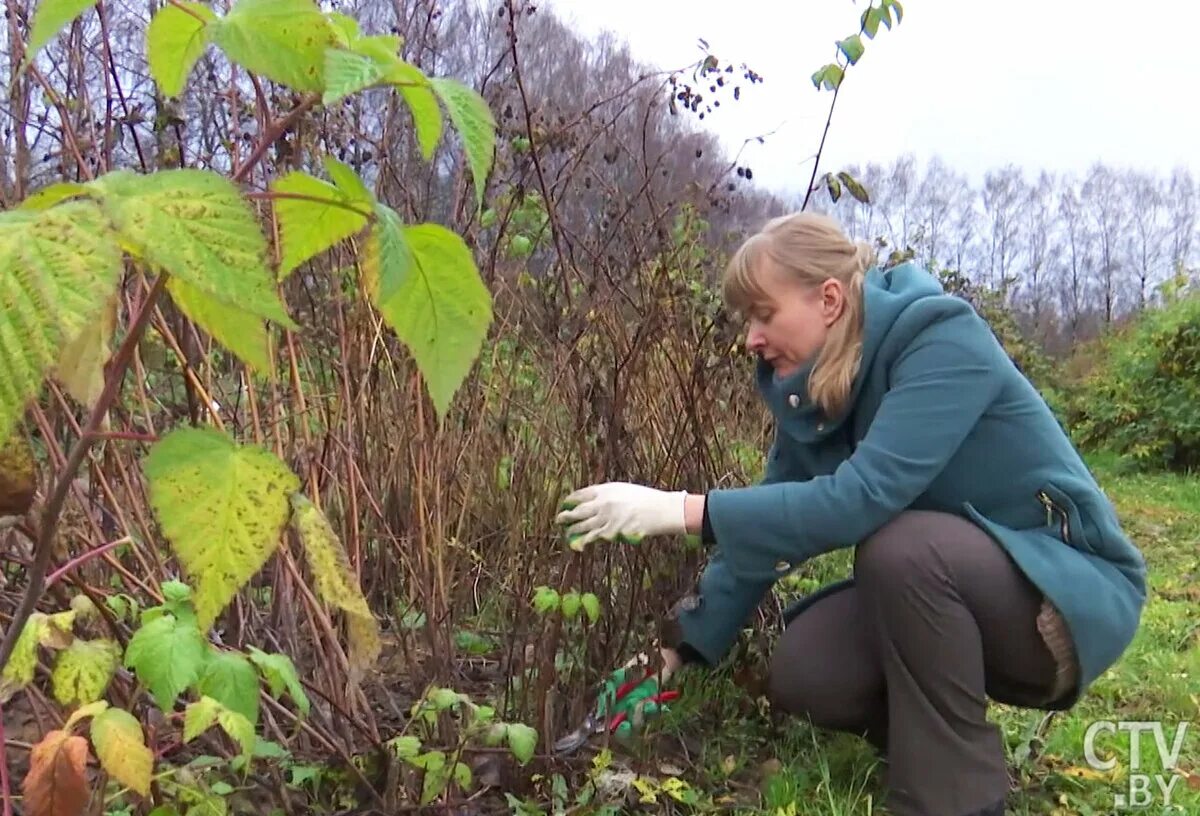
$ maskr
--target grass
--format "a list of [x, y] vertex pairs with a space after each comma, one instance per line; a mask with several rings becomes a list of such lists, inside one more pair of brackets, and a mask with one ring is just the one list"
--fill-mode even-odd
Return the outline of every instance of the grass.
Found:
[[[1090, 462], [1130, 533], [1147, 557], [1150, 570], [1150, 594], [1137, 637], [1119, 662], [1098, 679], [1074, 708], [1047, 719], [1044, 712], [994, 704], [990, 715], [1005, 735], [1013, 786], [1006, 812], [1013, 814], [1113, 814], [1116, 797], [1129, 794], [1130, 754], [1128, 733], [1102, 734], [1096, 741], [1097, 754], [1118, 760], [1110, 771], [1089, 766], [1084, 749], [1086, 730], [1095, 721], [1162, 721], [1168, 748], [1180, 723], [1189, 723], [1171, 790], [1171, 811], [1154, 781], [1149, 782], [1154, 804], [1142, 812], [1200, 813], [1200, 625], [1195, 610], [1200, 607], [1200, 483], [1177, 475], [1124, 473], [1117, 458], [1097, 456]], [[887, 814], [873, 749], [856, 737], [823, 731], [772, 713], [754, 685], [753, 674], [764, 666], [770, 643], [766, 638], [753, 644], [746, 659], [728, 662], [715, 672], [682, 675], [682, 700], [647, 737], [617, 761], [639, 774], [638, 790], [646, 797], [634, 811], [691, 812], [710, 809], [753, 816], [841, 816], [845, 814]], [[804, 590], [847, 573], [848, 554], [837, 553], [818, 561], [815, 572], [804, 579]], [[1141, 736], [1142, 774], [1161, 773], [1153, 734]]]

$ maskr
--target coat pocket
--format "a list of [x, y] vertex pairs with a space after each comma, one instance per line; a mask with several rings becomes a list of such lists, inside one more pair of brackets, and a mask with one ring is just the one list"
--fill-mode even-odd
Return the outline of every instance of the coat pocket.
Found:
[[1094, 555], [1098, 554], [1093, 544], [1089, 539], [1084, 521], [1076, 503], [1069, 494], [1054, 484], [1047, 481], [1037, 493], [1038, 500], [1045, 506], [1047, 515], [1047, 526], [1053, 528], [1059, 537], [1069, 545]]

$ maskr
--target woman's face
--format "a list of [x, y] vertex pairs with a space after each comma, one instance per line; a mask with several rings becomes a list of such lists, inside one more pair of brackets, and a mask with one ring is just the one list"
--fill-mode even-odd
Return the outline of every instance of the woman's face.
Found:
[[840, 282], [831, 278], [816, 286], [805, 286], [785, 275], [769, 262], [764, 262], [764, 268], [757, 271], [757, 277], [766, 296], [765, 300], [752, 306], [747, 312], [749, 319], [746, 344], [748, 350], [758, 355], [774, 367], [777, 376], [782, 379], [794, 373], [815, 355], [825, 342], [829, 329], [842, 312], [844, 291]]

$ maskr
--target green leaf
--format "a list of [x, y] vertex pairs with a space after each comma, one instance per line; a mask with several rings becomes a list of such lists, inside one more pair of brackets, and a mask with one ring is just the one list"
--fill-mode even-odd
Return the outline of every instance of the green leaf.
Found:
[[251, 757], [256, 746], [257, 738], [254, 729], [254, 725], [244, 716], [221, 705], [217, 713], [217, 722], [230, 738], [234, 740], [242, 748], [242, 757], [247, 759]]
[[206, 631], [240, 588], [256, 574], [276, 548], [288, 517], [288, 495], [300, 487], [299, 479], [280, 459], [256, 445], [239, 445], [226, 434], [214, 429], [179, 427], [153, 445], [143, 467], [150, 484], [150, 500], [164, 532], [187, 571], [195, 580], [195, 605], [200, 628]]
[[380, 295], [381, 284], [389, 284], [388, 269], [378, 261], [387, 254], [387, 245], [378, 238], [368, 243], [367, 262], [364, 266], [373, 300], [385, 319], [412, 353], [426, 383], [437, 413], [444, 418], [454, 395], [477, 358], [492, 318], [491, 296], [481, 279], [470, 251], [458, 235], [436, 223], [403, 228], [404, 243], [412, 254], [413, 268], [388, 297]]
[[218, 20], [209, 8], [199, 3], [180, 0], [179, 5], [163, 5], [154, 16], [147, 29], [147, 54], [150, 71], [165, 97], [176, 97], [180, 95], [195, 64], [208, 45], [211, 25]]
[[867, 36], [872, 39], [876, 36], [881, 20], [879, 8], [872, 6], [863, 12], [860, 18], [860, 23]]
[[306, 715], [310, 712], [310, 702], [303, 688], [292, 660], [285, 654], [263, 652], [255, 647], [249, 646], [250, 661], [256, 665], [264, 678], [273, 697], [278, 700], [286, 689], [299, 710]]
[[844, 70], [838, 65], [831, 63], [823, 67], [814, 73], [811, 78], [815, 87], [819, 89], [823, 87], [830, 90], [833, 90], [839, 87], [844, 77]]
[[454, 767], [453, 778], [456, 784], [464, 791], [469, 790], [472, 784], [473, 778], [470, 767], [461, 762], [457, 762]]
[[476, 193], [477, 207], [481, 207], [484, 189], [494, 156], [496, 124], [494, 117], [486, 102], [478, 92], [451, 78], [440, 77], [430, 79], [431, 86], [446, 109], [463, 143], [471, 169]]
[[394, 752], [396, 757], [400, 759], [411, 759], [416, 757], [420, 752], [422, 745], [421, 741], [418, 737], [411, 735], [404, 735], [393, 738], [386, 743]]
[[180, 278], [170, 277], [167, 283], [167, 288], [174, 302], [187, 317], [227, 348], [252, 369], [265, 374], [273, 373], [274, 367], [269, 349], [268, 331], [263, 318], [212, 296]]
[[522, 765], [526, 764], [533, 758], [538, 738], [537, 731], [531, 727], [520, 723], [509, 723], [506, 732], [506, 736], [509, 749]]
[[328, 106], [348, 96], [385, 81], [389, 67], [370, 56], [343, 49], [331, 48], [324, 52], [324, 65], [325, 85], [322, 103]]
[[851, 64], [856, 64], [864, 52], [865, 47], [859, 35], [855, 34], [842, 40], [837, 43], [838, 47]]
[[325, 88], [324, 61], [326, 49], [337, 44], [339, 31], [312, 0], [238, 0], [230, 12], [213, 26], [212, 39], [232, 61], [253, 72], [300, 91], [320, 92]]
[[24, 61], [25, 66], [30, 64], [40, 50], [66, 26], [88, 9], [96, 4], [96, 0], [39, 0], [30, 30]]
[[141, 725], [133, 715], [123, 709], [110, 707], [99, 714], [91, 721], [91, 739], [101, 766], [119, 782], [142, 796], [148, 796], [153, 769], [153, 755], [146, 745]]
[[429, 78], [415, 66], [398, 60], [389, 74], [389, 80], [398, 87], [411, 113], [423, 158], [427, 161], [431, 159], [442, 134], [443, 124], [441, 110], [431, 84]]
[[160, 267], [220, 301], [292, 329], [299, 328], [287, 314], [275, 288], [274, 279], [266, 264], [267, 244], [254, 215], [233, 184], [212, 171], [185, 169], [158, 171], [147, 176], [125, 171], [115, 171], [91, 182], [104, 198], [104, 205], [124, 239], [149, 263]]
[[340, 193], [347, 197], [348, 202], [354, 205], [363, 205], [363, 212], [364, 216], [371, 212], [374, 204], [374, 196], [354, 170], [344, 163], [330, 155], [326, 154], [322, 159], [327, 172]]
[[361, 36], [359, 25], [355, 18], [339, 12], [332, 12], [326, 15], [338, 36], [338, 44], [344, 47], [348, 46]]
[[272, 182], [271, 189], [278, 197], [272, 201], [280, 226], [280, 239], [282, 247], [279, 275], [281, 280], [287, 277], [296, 267], [363, 229], [367, 223], [370, 206], [358, 199], [358, 190], [346, 191], [299, 171], [293, 171]]
[[193, 593], [191, 587], [187, 584], [179, 580], [171, 579], [162, 583], [160, 587], [165, 602], [177, 604], [193, 601]]
[[896, 23], [898, 24], [902, 22], [904, 10], [902, 4], [897, 0], [884, 0], [883, 5], [895, 11]]
[[75, 703], [88, 704], [99, 700], [103, 695], [120, 660], [121, 654], [120, 646], [113, 641], [102, 639], [85, 641], [77, 639], [58, 656], [51, 678], [54, 697], [60, 704], [67, 705]]
[[140, 627], [132, 637], [127, 647], [124, 662], [125, 666], [134, 670], [139, 680], [149, 688], [159, 708], [166, 712], [173, 710], [175, 698], [198, 679], [208, 656], [208, 646], [200, 631], [193, 625], [180, 622], [173, 615], [163, 615]]
[[535, 591], [533, 605], [536, 611], [540, 614], [546, 614], [559, 608], [561, 600], [558, 592], [552, 588], [547, 586], [539, 586]]
[[19, 205], [18, 209], [34, 211], [47, 209], [65, 200], [88, 194], [89, 189], [86, 185], [68, 182], [59, 182], [50, 185], [30, 195]]
[[593, 624], [599, 620], [601, 613], [601, 605], [599, 599], [594, 593], [588, 592], [583, 595], [582, 600], [583, 610]]
[[351, 682], [357, 683], [365, 669], [377, 659], [381, 651], [378, 623], [369, 608], [341, 543], [323, 513], [302, 494], [294, 493], [291, 497], [293, 511], [292, 524], [301, 539], [319, 596], [346, 613], [349, 644], [348, 656]]
[[561, 599], [561, 608], [564, 619], [571, 620], [577, 617], [580, 611], [582, 599], [579, 593], [574, 590], [563, 595]]
[[259, 690], [258, 673], [246, 657], [235, 652], [225, 651], [210, 657], [197, 686], [197, 691], [218, 701], [225, 707], [242, 715], [253, 725], [257, 723], [259, 710]]
[[40, 212], [12, 211], [0, 213], [0, 373], [0, 439], [8, 439], [30, 399], [40, 392], [45, 374], [58, 363], [65, 347], [96, 319], [120, 281], [122, 266], [119, 244], [98, 207], [90, 201], [68, 202]]
[[216, 723], [217, 714], [221, 707], [219, 702], [209, 696], [202, 696], [199, 700], [188, 704], [185, 710], [183, 740], [187, 744]]
[[377, 204], [375, 210], [376, 220], [368, 239], [364, 261], [364, 268], [369, 286], [374, 285], [375, 289], [373, 296], [376, 305], [382, 310], [379, 304], [392, 301], [411, 275], [415, 262], [412, 251], [407, 243], [401, 219], [395, 211], [383, 204]]
[[856, 200], [864, 204], [871, 204], [869, 192], [854, 178], [849, 173], [842, 171], [837, 174], [837, 177]]

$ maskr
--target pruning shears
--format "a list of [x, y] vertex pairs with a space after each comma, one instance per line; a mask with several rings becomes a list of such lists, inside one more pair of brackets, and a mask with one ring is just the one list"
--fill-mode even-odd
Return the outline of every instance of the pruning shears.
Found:
[[632, 709], [625, 708], [610, 716], [606, 712], [622, 707], [622, 702], [637, 688], [646, 681], [656, 677], [658, 670], [648, 665], [644, 672], [620, 684], [613, 693], [611, 700], [604, 700], [605, 684], [601, 685], [596, 705], [579, 727], [556, 742], [553, 747], [554, 753], [560, 755], [573, 753], [589, 741], [593, 736], [607, 732], [615, 734], [619, 726], [629, 721], [639, 722], [645, 706], [652, 703], [659, 705], [678, 698], [680, 693], [676, 690], [658, 692], [639, 700]]

